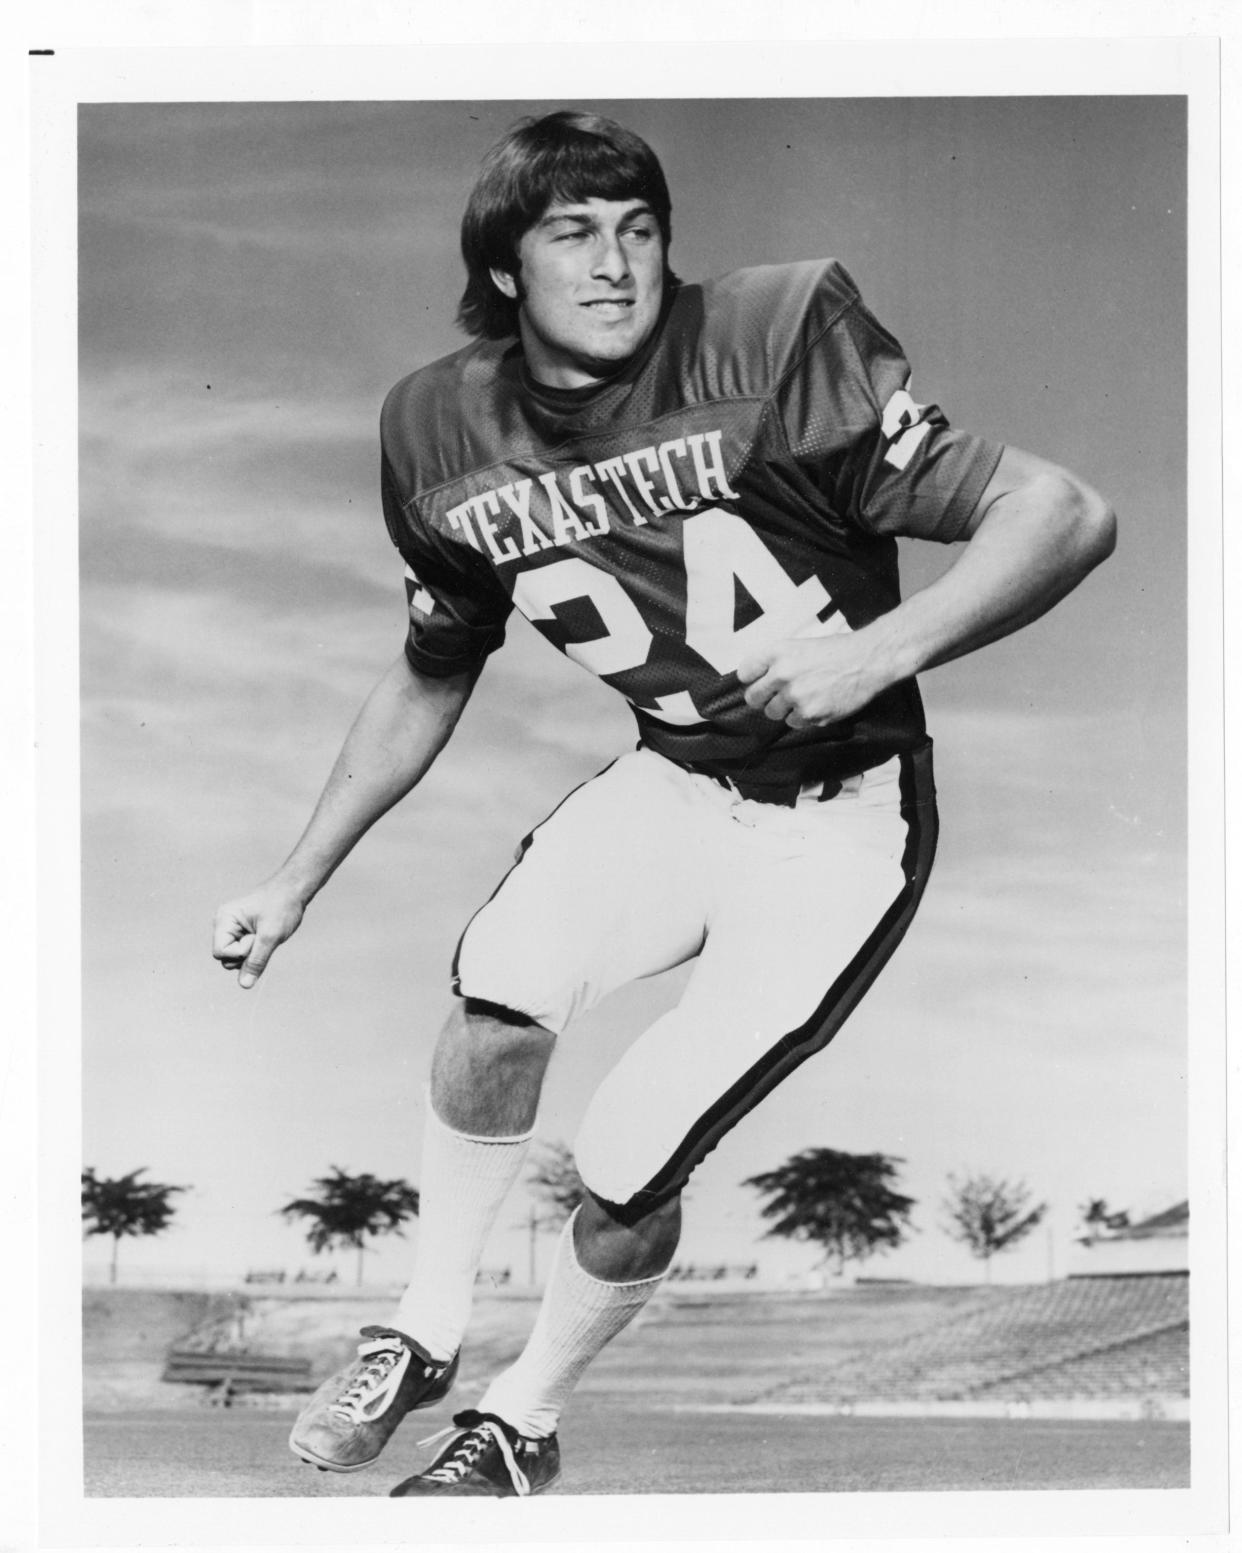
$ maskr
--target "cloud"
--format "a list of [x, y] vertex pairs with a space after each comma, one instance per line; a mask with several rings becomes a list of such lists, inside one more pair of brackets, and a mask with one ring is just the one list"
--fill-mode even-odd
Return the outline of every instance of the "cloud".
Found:
[[[87, 196], [82, 203], [82, 219], [102, 225], [94, 240], [106, 242], [108, 226], [123, 228], [126, 236], [196, 252], [199, 263], [209, 262], [202, 248], [215, 248], [226, 262], [255, 257], [267, 265], [281, 260], [337, 262], [364, 254], [371, 263], [385, 254], [415, 265], [452, 248], [442, 231], [429, 232], [412, 224], [408, 213], [396, 208], [380, 209], [372, 187], [357, 188], [336, 205], [333, 224], [298, 216], [296, 204], [282, 215], [274, 202], [282, 197], [291, 202], [313, 190], [322, 198], [322, 180], [316, 187], [311, 173], [305, 173], [275, 188], [269, 180], [230, 184], [217, 216], [211, 219], [194, 213], [199, 206], [197, 191], [128, 187], [119, 203], [114, 196]], [[359, 208], [351, 220], [350, 205]]]
[[[177, 371], [166, 365], [135, 367], [115, 365], [91, 373], [82, 384], [80, 426], [88, 456], [149, 462], [174, 460], [177, 467], [204, 456], [231, 454], [251, 448], [300, 448], [327, 442], [333, 448], [364, 442], [374, 452], [378, 421], [371, 408], [351, 396], [335, 397], [318, 385], [290, 383], [284, 393], [268, 377], [236, 378], [214, 385], [192, 376], [187, 364]], [[170, 468], [170, 480], [180, 470]]]
[[[224, 595], [251, 600], [264, 614], [380, 603], [383, 595], [400, 600], [401, 562], [386, 533], [380, 509], [374, 416], [354, 401], [286, 396], [276, 401], [237, 387], [216, 393], [179, 375], [116, 371], [84, 390], [82, 420], [80, 556], [85, 600], [98, 588], [205, 590], [220, 598], [222, 625], [232, 610]], [[120, 604], [115, 593], [95, 618]]]

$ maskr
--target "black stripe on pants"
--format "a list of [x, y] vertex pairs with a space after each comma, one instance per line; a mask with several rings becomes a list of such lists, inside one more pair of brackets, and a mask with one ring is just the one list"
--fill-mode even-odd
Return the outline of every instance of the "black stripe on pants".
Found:
[[930, 742], [915, 751], [900, 755], [901, 814], [908, 827], [902, 862], [905, 884], [854, 957], [834, 982], [810, 1018], [800, 1027], [786, 1034], [698, 1119], [664, 1167], [624, 1204], [599, 1199], [615, 1219], [631, 1225], [682, 1190], [694, 1169], [733, 1127], [805, 1060], [823, 1049], [833, 1039], [891, 957], [913, 919], [930, 873], [936, 849], [938, 826]]

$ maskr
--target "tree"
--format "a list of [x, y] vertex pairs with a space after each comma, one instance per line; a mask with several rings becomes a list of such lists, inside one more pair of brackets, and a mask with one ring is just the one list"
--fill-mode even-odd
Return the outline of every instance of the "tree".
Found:
[[532, 1193], [543, 1207], [538, 1222], [541, 1228], [560, 1229], [584, 1199], [586, 1189], [577, 1168], [571, 1148], [563, 1142], [538, 1140], [532, 1152], [533, 1156], [527, 1179]]
[[535, 1201], [531, 1205], [528, 1220], [529, 1259], [528, 1280], [533, 1287], [536, 1282], [536, 1243], [538, 1232], [560, 1230], [585, 1197], [586, 1188], [578, 1171], [571, 1148], [562, 1141], [538, 1140], [533, 1148], [531, 1166], [527, 1176], [527, 1184]]
[[81, 1201], [85, 1236], [110, 1235], [113, 1241], [109, 1283], [116, 1284], [119, 1244], [122, 1237], [156, 1235], [167, 1229], [176, 1210], [170, 1199], [173, 1194], [185, 1191], [187, 1187], [153, 1182], [140, 1182], [137, 1178], [146, 1173], [147, 1167], [142, 1167], [119, 1178], [103, 1178], [98, 1176], [92, 1166], [81, 1173]]
[[312, 1182], [319, 1195], [293, 1199], [277, 1211], [287, 1219], [304, 1218], [311, 1221], [305, 1235], [315, 1255], [336, 1245], [358, 1249], [357, 1284], [361, 1285], [367, 1238], [390, 1232], [403, 1233], [402, 1224], [419, 1213], [419, 1191], [403, 1179], [382, 1180], [369, 1173], [352, 1175], [333, 1165], [330, 1175]]
[[983, 1174], [971, 1175], [961, 1179], [951, 1173], [948, 1178], [950, 1193], [942, 1202], [949, 1215], [947, 1233], [967, 1246], [971, 1254], [984, 1262], [986, 1279], [990, 1282], [990, 1266], [993, 1255], [1014, 1247], [1041, 1222], [1047, 1210], [1047, 1202], [1030, 1206], [1031, 1193], [1024, 1182], [1010, 1182]]
[[1106, 1231], [1114, 1231], [1128, 1227], [1130, 1221], [1128, 1210], [1114, 1211], [1109, 1208], [1105, 1199], [1089, 1199], [1087, 1203], [1079, 1207], [1081, 1222], [1086, 1232], [1084, 1239], [1095, 1242]]
[[835, 1257], [839, 1274], [849, 1260], [863, 1260], [879, 1249], [893, 1249], [905, 1241], [914, 1200], [893, 1190], [901, 1159], [878, 1153], [863, 1155], [815, 1147], [800, 1152], [775, 1169], [747, 1179], [742, 1184], [754, 1188], [769, 1199], [761, 1211], [762, 1217], [775, 1221], [765, 1236], [813, 1242], [823, 1247], [825, 1258]]

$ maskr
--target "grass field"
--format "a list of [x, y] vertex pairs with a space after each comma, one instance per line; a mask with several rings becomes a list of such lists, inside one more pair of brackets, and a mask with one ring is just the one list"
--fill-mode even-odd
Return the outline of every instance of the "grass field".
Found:
[[[574, 1399], [561, 1428], [564, 1475], [555, 1493], [577, 1495], [780, 1493], [883, 1493], [923, 1491], [1149, 1489], [1186, 1487], [1189, 1480], [1188, 1427], [1180, 1423], [782, 1416], [649, 1408], [596, 1393]], [[203, 1409], [181, 1413], [126, 1411], [88, 1415], [86, 1422], [86, 1493], [106, 1497], [332, 1498], [381, 1496], [430, 1457], [416, 1442], [449, 1422], [450, 1407], [408, 1419], [379, 1464], [363, 1473], [323, 1474], [297, 1461], [286, 1447], [290, 1417], [269, 1412]]]

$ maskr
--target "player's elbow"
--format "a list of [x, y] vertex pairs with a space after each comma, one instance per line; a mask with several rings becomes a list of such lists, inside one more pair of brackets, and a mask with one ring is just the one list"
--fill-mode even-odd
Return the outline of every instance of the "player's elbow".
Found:
[[1041, 482], [1047, 487], [1044, 494], [1050, 512], [1054, 514], [1067, 570], [1077, 577], [1084, 576], [1110, 556], [1116, 547], [1117, 521], [1115, 510], [1100, 493], [1068, 472], [1059, 470], [1043, 477]]
[[1117, 542], [1117, 515], [1110, 503], [1098, 492], [1088, 486], [1078, 485], [1078, 494], [1080, 542], [1086, 551], [1089, 567], [1095, 567], [1113, 554]]

